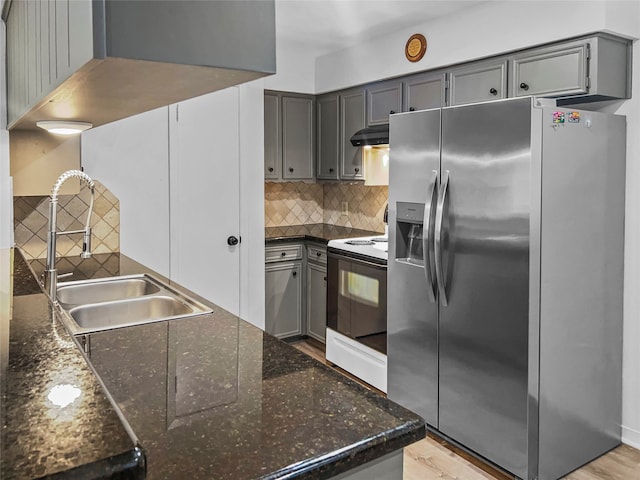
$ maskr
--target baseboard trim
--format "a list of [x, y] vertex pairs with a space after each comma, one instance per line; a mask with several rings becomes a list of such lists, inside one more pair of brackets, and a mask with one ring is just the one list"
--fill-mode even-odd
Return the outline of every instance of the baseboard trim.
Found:
[[622, 426], [622, 442], [637, 449], [640, 449], [640, 431], [633, 429], [628, 427]]

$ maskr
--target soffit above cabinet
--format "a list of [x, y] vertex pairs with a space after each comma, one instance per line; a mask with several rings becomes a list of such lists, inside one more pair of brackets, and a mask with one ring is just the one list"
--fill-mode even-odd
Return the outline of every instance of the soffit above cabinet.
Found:
[[275, 72], [275, 14], [273, 1], [252, 0], [240, 2], [207, 2], [186, 0], [173, 2], [151, 0], [137, 1], [84, 0], [79, 2], [26, 0], [12, 3], [5, 13], [7, 32], [8, 125], [10, 129], [35, 129], [36, 120], [63, 119], [89, 121], [96, 126], [252, 80]]

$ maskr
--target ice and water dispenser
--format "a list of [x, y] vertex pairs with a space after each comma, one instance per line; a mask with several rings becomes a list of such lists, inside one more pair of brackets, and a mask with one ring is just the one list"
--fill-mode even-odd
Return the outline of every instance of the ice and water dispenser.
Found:
[[424, 265], [423, 236], [424, 209], [426, 205], [418, 203], [397, 202], [396, 231], [396, 261], [420, 266]]

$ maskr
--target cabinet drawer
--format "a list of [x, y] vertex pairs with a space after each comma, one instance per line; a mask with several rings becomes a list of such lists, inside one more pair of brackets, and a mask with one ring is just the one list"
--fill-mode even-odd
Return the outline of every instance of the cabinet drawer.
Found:
[[302, 257], [302, 245], [298, 244], [290, 245], [269, 246], [265, 248], [265, 262], [268, 263], [282, 261], [289, 261], [303, 258]]
[[319, 246], [308, 245], [307, 256], [308, 261], [317, 263], [326, 264], [327, 260], [326, 253], [326, 248]]

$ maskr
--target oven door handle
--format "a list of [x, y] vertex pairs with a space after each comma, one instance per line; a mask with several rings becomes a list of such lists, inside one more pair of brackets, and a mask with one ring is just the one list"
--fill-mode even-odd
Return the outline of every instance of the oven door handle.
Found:
[[327, 259], [332, 257], [338, 259], [344, 259], [354, 263], [364, 264], [373, 267], [380, 269], [385, 270], [387, 269], [387, 265], [381, 264], [376, 263], [365, 260], [359, 257], [351, 256], [327, 251]]
[[[428, 191], [425, 203], [423, 223], [423, 231], [422, 235], [423, 247], [423, 262], [428, 294], [431, 303], [436, 303], [437, 287], [432, 270], [431, 259], [432, 236], [431, 221], [434, 208], [436, 207], [437, 197], [438, 171], [433, 169], [432, 174], [431, 184]], [[434, 201], [434, 194], [436, 197], [436, 201]]]

